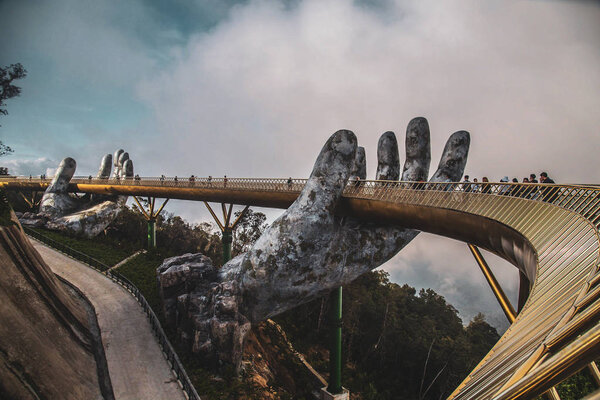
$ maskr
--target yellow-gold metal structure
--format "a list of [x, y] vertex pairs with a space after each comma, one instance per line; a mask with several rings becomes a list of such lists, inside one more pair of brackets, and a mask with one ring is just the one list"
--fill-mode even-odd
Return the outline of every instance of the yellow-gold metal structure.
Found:
[[[488, 184], [483, 191], [465, 190], [465, 183], [430, 183], [366, 181], [348, 185], [336, 211], [339, 215], [351, 215], [358, 218], [403, 226], [454, 238], [495, 253], [515, 265], [522, 273], [522, 281], [529, 284], [529, 296], [514, 321], [498, 342], [451, 395], [448, 399], [530, 399], [547, 392], [567, 377], [590, 365], [600, 354], [600, 273], [600, 239], [598, 231], [600, 220], [600, 188], [589, 185]], [[69, 190], [74, 192], [131, 195], [206, 201], [265, 207], [288, 208], [305, 184], [305, 180], [228, 178], [227, 180], [198, 178], [192, 183], [180, 180], [151, 178], [111, 180], [103, 179], [73, 178]], [[44, 190], [49, 180], [7, 177], [0, 179], [0, 185], [13, 191]], [[595, 392], [589, 398], [599, 398]]]
[[508, 320], [511, 324], [515, 321], [517, 314], [512, 305], [503, 291], [485, 260], [477, 247], [469, 243], [468, 246], [481, 269], [492, 290]]

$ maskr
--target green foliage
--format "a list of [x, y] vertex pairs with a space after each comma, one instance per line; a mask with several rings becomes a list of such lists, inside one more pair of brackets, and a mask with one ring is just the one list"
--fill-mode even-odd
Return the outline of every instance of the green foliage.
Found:
[[[7, 145], [5, 145], [1, 140], [0, 142], [0, 156], [6, 155], [10, 153], [13, 153], [14, 151], [12, 148]], [[9, 171], [5, 170], [6, 173], [1, 174], [3, 175], [7, 175]], [[2, 111], [0, 108], [0, 112]]]
[[[343, 355], [345, 359], [343, 382], [354, 393], [360, 393], [365, 398], [389, 399], [396, 398], [434, 399], [447, 397], [499, 338], [498, 333], [480, 316], [476, 317], [467, 328], [463, 326], [455, 308], [445, 302], [444, 298], [431, 290], [422, 290], [417, 294], [414, 288], [389, 282], [388, 274], [382, 271], [374, 271], [366, 274], [344, 288], [343, 313]], [[325, 351], [315, 351], [315, 348], [327, 349], [330, 343], [328, 309], [329, 302], [324, 298], [301, 306], [277, 318], [296, 347], [307, 355], [313, 366], [322, 372], [326, 372], [328, 367]]]
[[[13, 85], [13, 81], [19, 79], [26, 78], [27, 72], [23, 66], [19, 63], [4, 67], [0, 67], [0, 115], [7, 115], [8, 113], [5, 107], [6, 105], [5, 100], [19, 96], [21, 92], [21, 88], [17, 86]], [[0, 141], [0, 157], [14, 151], [11, 148]]]
[[[16, 64], [11, 64], [10, 66], [0, 67], [0, 107], [5, 106], [5, 100], [19, 96], [21, 92], [21, 88], [12, 84], [14, 80], [21, 79], [27, 76], [27, 72], [20, 62]], [[0, 114], [7, 115], [7, 109], [0, 108], [0, 113]]]
[[[262, 234], [268, 225], [265, 223], [266, 219], [265, 214], [248, 209], [237, 225], [234, 231], [234, 238], [232, 246], [232, 255], [234, 256], [248, 251], [256, 241]], [[235, 218], [239, 217], [241, 211], [235, 212]]]
[[90, 239], [72, 235], [62, 232], [58, 232], [40, 228], [33, 228], [37, 232], [52, 239], [100, 261], [109, 266], [114, 265], [131, 255], [136, 250], [129, 247], [118, 247], [111, 239], [100, 236], [96, 238]]
[[562, 400], [578, 400], [593, 392], [597, 388], [589, 371], [585, 368], [576, 374], [567, 379], [557, 386], [557, 390], [561, 399]]
[[115, 270], [122, 274], [134, 284], [142, 293], [151, 307], [162, 322], [162, 308], [157, 284], [156, 271], [157, 267], [161, 264], [165, 257], [160, 252], [150, 252], [140, 254], [125, 263]]
[[[157, 238], [157, 251], [166, 258], [187, 253], [195, 253], [199, 252], [211, 258], [215, 265], [220, 265], [222, 257], [222, 248], [220, 236], [216, 233], [208, 223], [190, 224], [180, 217], [167, 213], [161, 213], [156, 220]], [[118, 246], [130, 246], [137, 249], [147, 247], [147, 221], [142, 212], [135, 206], [125, 208], [107, 229], [105, 235]]]
[[164, 249], [165, 254], [175, 255], [179, 255], [187, 253], [201, 253], [209, 257], [215, 265], [222, 265], [222, 245], [220, 235], [213, 231], [212, 227], [209, 223], [191, 224], [182, 219], [181, 217], [166, 213], [166, 217], [157, 219], [157, 244], [159, 248]]

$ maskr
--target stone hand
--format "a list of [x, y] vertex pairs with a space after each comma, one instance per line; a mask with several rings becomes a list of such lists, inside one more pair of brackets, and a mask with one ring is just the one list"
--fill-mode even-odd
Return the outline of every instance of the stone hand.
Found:
[[[296, 201], [266, 230], [250, 251], [231, 260], [220, 269], [215, 268], [206, 257], [199, 255], [187, 255], [166, 260], [158, 269], [159, 279], [167, 323], [176, 325], [180, 339], [188, 344], [193, 352], [203, 355], [205, 359], [219, 362], [230, 362], [239, 368], [245, 336], [251, 325], [324, 295], [334, 288], [349, 283], [360, 275], [381, 265], [395, 255], [419, 233], [400, 227], [372, 223], [335, 215], [335, 208], [350, 177], [366, 178], [365, 152], [357, 143], [355, 135], [349, 131], [338, 131], [327, 141], [316, 160], [311, 176]], [[430, 143], [428, 122], [423, 118], [416, 118], [409, 123], [406, 135], [406, 158], [401, 180], [412, 181], [425, 181], [428, 176], [430, 160]], [[470, 141], [468, 132], [460, 131], [451, 135], [446, 145], [438, 168], [430, 180], [437, 182], [460, 180], [466, 163]], [[387, 132], [379, 139], [377, 180], [397, 180], [400, 176], [400, 162], [396, 138], [392, 132]]]
[[[46, 190], [40, 203], [39, 220], [49, 229], [69, 231], [91, 237], [95, 236], [106, 228], [118, 214], [126, 200], [126, 196], [115, 196], [87, 195], [82, 198], [77, 198], [67, 192], [68, 186], [76, 170], [76, 161], [70, 157], [62, 160], [51, 183]], [[129, 158], [129, 154], [119, 149], [114, 155], [114, 163], [112, 155], [108, 154], [103, 157], [96, 178], [107, 179], [111, 177], [111, 170], [114, 165], [112, 177], [116, 179], [133, 178], [133, 162]]]
[[[357, 146], [357, 140], [353, 132], [342, 130], [331, 136], [319, 154], [308, 182], [293, 205], [268, 228], [249, 252], [234, 259], [223, 268], [223, 274], [239, 275], [239, 290], [244, 300], [239, 304], [240, 311], [252, 322], [258, 322], [328, 293], [333, 288], [349, 283], [362, 274], [383, 264], [400, 251], [417, 235], [418, 231], [372, 223], [333, 214], [349, 178], [354, 174], [365, 180], [365, 161], [364, 150]], [[406, 134], [406, 159], [402, 174], [402, 181], [427, 181], [430, 159], [430, 137], [427, 119], [415, 118], [409, 123]], [[437, 170], [431, 178], [432, 182], [455, 182], [461, 179], [466, 163], [470, 141], [469, 132], [459, 130], [448, 139]], [[386, 132], [380, 138], [377, 151], [378, 161], [376, 179], [397, 181], [400, 176], [400, 164], [397, 141], [393, 132]]]

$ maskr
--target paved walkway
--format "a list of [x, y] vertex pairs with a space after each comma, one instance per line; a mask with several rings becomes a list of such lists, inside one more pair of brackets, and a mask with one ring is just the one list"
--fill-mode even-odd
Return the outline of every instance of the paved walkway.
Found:
[[69, 281], [83, 292], [95, 307], [111, 379], [116, 400], [158, 400], [185, 399], [182, 391], [176, 381], [152, 331], [146, 316], [139, 304], [126, 290], [103, 275], [76, 261], [32, 239], [33, 244], [54, 273]]

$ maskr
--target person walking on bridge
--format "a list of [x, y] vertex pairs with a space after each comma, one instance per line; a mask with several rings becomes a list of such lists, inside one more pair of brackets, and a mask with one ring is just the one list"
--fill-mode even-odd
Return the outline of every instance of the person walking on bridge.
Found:
[[469, 178], [469, 175], [465, 175], [464, 178], [462, 187], [464, 192], [471, 192], [472, 188]]
[[491, 183], [490, 185], [489, 180], [487, 177], [483, 177], [482, 180], [481, 189], [481, 193], [487, 194], [491, 193]]
[[[559, 187], [551, 187], [542, 189], [543, 197], [543, 201], [554, 202], [558, 198], [559, 194]], [[554, 180], [550, 178], [546, 172], [542, 172], [540, 175], [540, 180], [542, 184], [555, 184]]]

